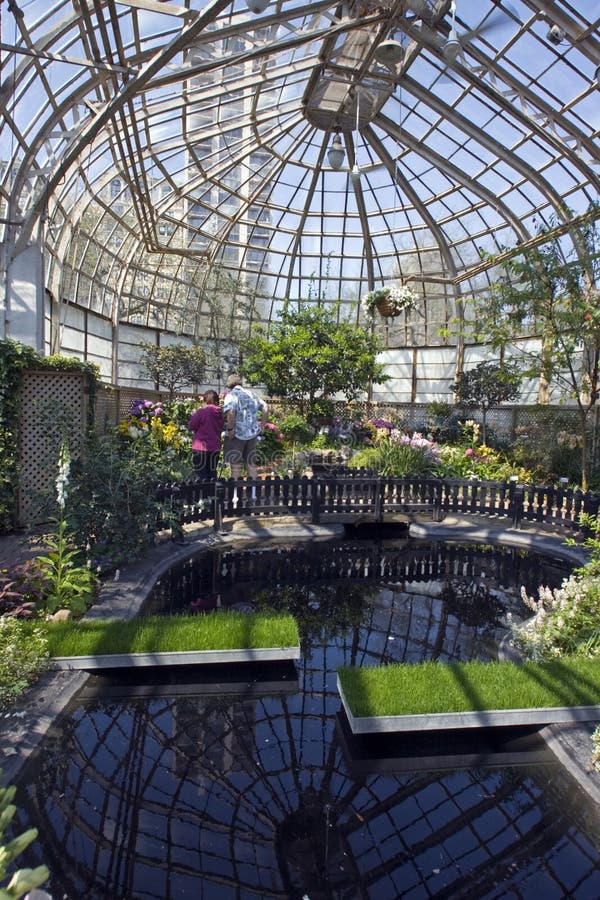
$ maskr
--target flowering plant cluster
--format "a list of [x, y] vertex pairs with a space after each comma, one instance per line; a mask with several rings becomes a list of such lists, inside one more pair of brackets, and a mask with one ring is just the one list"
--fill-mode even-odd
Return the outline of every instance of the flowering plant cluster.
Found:
[[419, 432], [415, 432], [411, 435], [406, 434], [399, 429], [392, 429], [390, 435], [390, 440], [402, 446], [417, 450], [422, 453], [426, 462], [434, 466], [438, 466], [441, 462], [440, 457], [440, 449], [436, 443]]
[[564, 580], [560, 588], [554, 590], [543, 586], [538, 589], [538, 598], [530, 597], [522, 589], [522, 600], [535, 615], [524, 623], [516, 624], [511, 623], [513, 641], [526, 656], [535, 660], [542, 660], [575, 653], [589, 657], [600, 655], [597, 624], [600, 611], [600, 579], [597, 575], [575, 574]]
[[355, 447], [365, 443], [371, 436], [370, 430], [362, 423], [358, 420], [349, 421], [339, 417], [334, 419], [330, 425], [322, 426], [318, 433], [326, 436], [329, 442], [334, 448], [347, 447]]
[[119, 432], [125, 437], [135, 441], [139, 439], [151, 439], [159, 449], [165, 450], [173, 456], [176, 451], [187, 450], [191, 445], [191, 436], [186, 426], [178, 422], [181, 417], [178, 410], [170, 411], [164, 403], [138, 399], [132, 402], [128, 416], [119, 424]]
[[409, 287], [405, 285], [393, 285], [389, 287], [378, 288], [367, 293], [362, 301], [363, 308], [369, 313], [373, 313], [378, 304], [383, 301], [387, 301], [388, 305], [392, 307], [393, 315], [397, 315], [404, 310], [416, 309], [418, 301], [418, 295]]
[[432, 474], [440, 464], [439, 450], [438, 446], [420, 433], [416, 432], [410, 435], [397, 428], [392, 428], [391, 432], [380, 440], [377, 444], [360, 451], [353, 456], [350, 465], [356, 468], [376, 468], [380, 474], [386, 477], [402, 477]]
[[384, 439], [390, 436], [393, 428], [392, 422], [381, 418], [373, 418], [368, 420], [364, 426], [367, 432], [367, 438], [366, 443], [373, 445], [377, 445]]

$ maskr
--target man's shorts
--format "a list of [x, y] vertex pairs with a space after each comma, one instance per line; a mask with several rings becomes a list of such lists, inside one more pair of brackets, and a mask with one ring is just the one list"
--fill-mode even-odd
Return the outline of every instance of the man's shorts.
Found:
[[224, 460], [225, 464], [248, 464], [256, 466], [258, 461], [257, 456], [257, 436], [247, 440], [243, 440], [235, 437], [231, 438], [226, 438], [224, 442]]

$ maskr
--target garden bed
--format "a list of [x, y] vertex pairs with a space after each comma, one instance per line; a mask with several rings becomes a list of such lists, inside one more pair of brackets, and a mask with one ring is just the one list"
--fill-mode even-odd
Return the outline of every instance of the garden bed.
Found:
[[402, 664], [368, 668], [343, 668], [338, 671], [338, 689], [353, 733], [373, 733], [513, 725], [539, 725], [560, 722], [600, 719], [600, 658], [570, 657], [542, 663], [484, 662]]
[[292, 616], [276, 613], [244, 613], [226, 610], [218, 610], [204, 615], [167, 617], [151, 616], [128, 620], [94, 620], [51, 624], [48, 629], [48, 640], [52, 666], [56, 668], [85, 669], [171, 665], [189, 665], [257, 661], [273, 661], [299, 658], [300, 654], [298, 628]]

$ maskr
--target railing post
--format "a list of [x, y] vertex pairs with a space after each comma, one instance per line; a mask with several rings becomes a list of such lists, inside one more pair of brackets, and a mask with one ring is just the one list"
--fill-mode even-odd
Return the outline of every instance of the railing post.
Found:
[[374, 513], [375, 521], [379, 523], [383, 522], [384, 500], [385, 479], [379, 477], [376, 481], [375, 490], [375, 508]]
[[524, 485], [511, 482], [510, 489], [510, 494], [512, 514], [512, 527], [519, 530], [522, 519], [524, 503]]
[[220, 481], [216, 481], [215, 484], [214, 509], [214, 519], [213, 530], [220, 533], [223, 529], [223, 509], [224, 503], [225, 485]]
[[435, 485], [434, 499], [433, 518], [433, 522], [441, 522], [443, 519], [442, 505], [443, 499], [443, 483], [440, 479]]
[[319, 524], [320, 520], [320, 485], [321, 483], [318, 477], [313, 476], [312, 482], [311, 503], [311, 524]]

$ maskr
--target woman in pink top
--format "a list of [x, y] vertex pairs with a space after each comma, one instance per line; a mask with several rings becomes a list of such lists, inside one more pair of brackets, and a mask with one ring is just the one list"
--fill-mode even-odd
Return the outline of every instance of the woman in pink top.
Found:
[[206, 390], [202, 396], [205, 405], [195, 410], [188, 423], [188, 427], [193, 433], [192, 449], [194, 470], [196, 478], [203, 481], [213, 481], [216, 477], [217, 466], [221, 448], [221, 439], [224, 423], [223, 414], [220, 407], [218, 394], [213, 390]]

